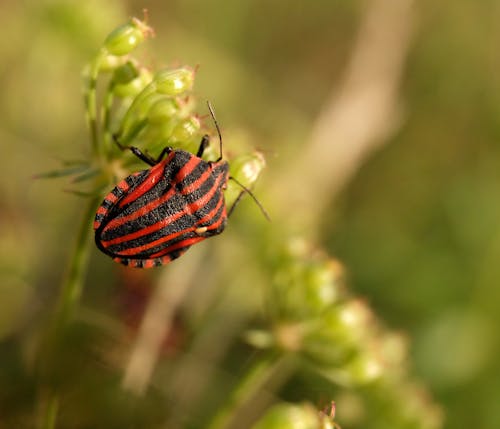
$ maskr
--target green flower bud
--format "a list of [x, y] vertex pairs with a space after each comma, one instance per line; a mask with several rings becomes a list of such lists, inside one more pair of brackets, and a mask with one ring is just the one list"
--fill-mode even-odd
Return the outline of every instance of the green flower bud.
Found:
[[252, 429], [323, 429], [318, 410], [307, 404], [301, 405], [285, 404], [280, 404], [272, 407], [256, 424], [252, 426]]
[[266, 164], [264, 157], [260, 152], [255, 152], [252, 154], [247, 154], [236, 158], [231, 161], [230, 170], [231, 176], [236, 178], [240, 183], [247, 187], [251, 187], [256, 181], [264, 168]]
[[[263, 155], [259, 152], [253, 152], [255, 153], [243, 155], [238, 157], [230, 161], [230, 176], [235, 178], [240, 183], [247, 188], [252, 188], [253, 185], [257, 180], [266, 164]], [[229, 207], [234, 202], [242, 191], [241, 185], [232, 181], [229, 181], [225, 194], [226, 203]], [[219, 149], [217, 148], [215, 159], [219, 156]], [[215, 150], [215, 145], [212, 145], [213, 150]]]
[[150, 72], [146, 68], [141, 68], [138, 72], [137, 76], [131, 80], [125, 83], [119, 83], [115, 85], [113, 91], [116, 96], [121, 98], [134, 97], [138, 95], [151, 81], [152, 77]]
[[174, 117], [178, 115], [180, 107], [178, 103], [175, 99], [171, 98], [162, 98], [153, 103], [147, 115], [148, 119], [151, 124], [159, 124], [163, 123], [167, 121], [172, 121]]
[[384, 368], [383, 364], [377, 356], [365, 351], [362, 351], [353, 358], [344, 368], [345, 374], [347, 376], [345, 381], [352, 385], [361, 385], [369, 383], [377, 379], [382, 375]]
[[105, 50], [111, 55], [120, 56], [127, 55], [133, 50], [144, 40], [147, 35], [152, 34], [153, 30], [143, 22], [133, 17], [128, 23], [117, 28], [109, 34], [105, 40], [104, 45]]
[[[156, 93], [153, 89], [152, 84], [149, 84], [137, 95], [129, 108], [122, 121], [120, 129], [119, 137], [122, 144], [128, 144], [148, 123], [147, 114], [153, 104], [163, 97]], [[128, 89], [132, 89], [129, 86]]]
[[372, 331], [372, 314], [368, 307], [361, 300], [352, 300], [341, 305], [335, 306], [323, 313], [320, 318], [310, 323], [304, 335], [301, 351], [306, 358], [313, 361], [317, 364], [328, 367], [336, 367], [344, 365], [370, 338]]
[[340, 294], [339, 272], [341, 272], [340, 264], [336, 260], [319, 257], [304, 257], [291, 258], [282, 262], [276, 272], [273, 280], [275, 307], [276, 311], [275, 318], [287, 321], [309, 320], [319, 316], [337, 300]]
[[171, 143], [180, 147], [185, 150], [195, 153], [198, 149], [201, 140], [200, 131], [201, 126], [200, 121], [197, 117], [192, 116], [180, 121], [174, 128], [171, 135], [170, 140]]
[[139, 76], [139, 71], [136, 65], [132, 61], [128, 61], [121, 65], [114, 70], [113, 77], [113, 81], [117, 84], [126, 84], [133, 80]]
[[244, 335], [246, 342], [254, 347], [261, 349], [266, 349], [271, 347], [275, 345], [275, 336], [270, 332], [263, 330], [249, 330]]
[[113, 71], [118, 67], [119, 67], [124, 64], [125, 58], [108, 54], [106, 55], [101, 55], [98, 59], [99, 70], [103, 72], [108, 72]]
[[194, 70], [187, 68], [180, 68], [178, 69], [161, 71], [155, 76], [154, 81], [158, 93], [170, 96], [175, 96], [191, 90], [194, 82]]

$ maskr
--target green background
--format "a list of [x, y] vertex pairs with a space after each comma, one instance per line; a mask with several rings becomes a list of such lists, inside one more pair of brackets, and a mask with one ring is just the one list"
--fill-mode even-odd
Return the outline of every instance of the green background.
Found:
[[[29, 416], [36, 393], [29, 376], [34, 328], [41, 324], [52, 305], [69, 259], [82, 205], [81, 199], [62, 191], [73, 186], [65, 180], [36, 181], [32, 175], [58, 167], [60, 159], [83, 158], [88, 152], [80, 79], [82, 66], [91, 58], [108, 32], [132, 15], [141, 16], [143, 6], [149, 9], [149, 20], [157, 35], [141, 53], [144, 62], [156, 66], [186, 64], [199, 65], [195, 91], [200, 100], [209, 99], [215, 106], [227, 140], [241, 133], [267, 156], [268, 168], [257, 188], [264, 204], [274, 197], [266, 193], [290, 153], [299, 158], [323, 105], [340, 84], [353, 48], [367, 1], [318, 0], [314, 1], [171, 1], [117, 2], [44, 1], [4, 1], [0, 6], [0, 196], [0, 368], [0, 415]], [[365, 159], [321, 215], [319, 243], [346, 266], [350, 291], [366, 298], [380, 318], [392, 329], [405, 331], [411, 341], [412, 371], [427, 384], [435, 400], [444, 407], [447, 427], [493, 428], [500, 423], [500, 372], [497, 332], [500, 321], [500, 49], [500, 3], [493, 1], [423, 0], [414, 4], [413, 36], [398, 90], [400, 120], [378, 150]], [[93, 311], [106, 313], [109, 302], [115, 303], [121, 272], [94, 249], [83, 302]], [[77, 374], [88, 364], [83, 360], [69, 370]], [[151, 413], [158, 412], [154, 398], [150, 398]], [[241, 210], [254, 210], [251, 202], [245, 202]], [[307, 178], [308, 171], [295, 171], [298, 176]], [[224, 243], [219, 239], [219, 252], [224, 252]], [[116, 324], [117, 315], [106, 314]], [[102, 413], [121, 413], [109, 408]], [[272, 218], [281, 228], [283, 220]], [[252, 292], [242, 290], [241, 299]], [[95, 406], [106, 407], [104, 399]], [[342, 409], [337, 412], [342, 425]]]

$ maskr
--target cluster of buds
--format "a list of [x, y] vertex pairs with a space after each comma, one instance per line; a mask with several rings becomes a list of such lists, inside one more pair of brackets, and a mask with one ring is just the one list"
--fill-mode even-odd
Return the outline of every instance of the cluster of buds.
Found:
[[[403, 339], [397, 335], [388, 333], [383, 330], [369, 307], [362, 299], [348, 297], [343, 286], [343, 268], [339, 262], [313, 249], [301, 240], [292, 240], [278, 256], [274, 277], [268, 296], [268, 312], [271, 328], [265, 331], [252, 331], [248, 333], [248, 340], [257, 347], [274, 347], [285, 353], [295, 353], [305, 362], [335, 382], [350, 385], [358, 385], [373, 381], [381, 376], [388, 362], [400, 361], [404, 358], [406, 349]], [[394, 346], [387, 347], [389, 340]]]
[[[196, 104], [192, 92], [195, 79], [196, 70], [188, 66], [169, 68], [154, 72], [142, 65], [132, 54], [138, 46], [154, 33], [144, 20], [133, 18], [109, 34], [95, 58], [87, 67], [84, 74], [86, 101], [95, 157], [98, 159], [102, 174], [100, 186], [104, 187], [140, 168], [138, 159], [127, 152], [120, 151], [117, 141], [122, 146], [135, 146], [154, 155], [167, 146], [193, 153], [197, 152], [203, 135], [208, 133], [208, 128], [194, 111]], [[259, 175], [265, 164], [261, 153], [242, 154], [230, 162], [231, 176], [246, 187], [251, 187]], [[221, 157], [219, 144], [211, 144], [204, 153], [206, 160], [215, 160]], [[242, 190], [230, 182], [226, 194], [226, 204], [231, 205]], [[104, 87], [102, 96], [98, 96], [97, 91]], [[97, 83], [101, 80], [107, 80], [107, 85]]]
[[273, 406], [251, 429], [293, 429], [297, 428], [318, 429], [340, 429], [340, 426], [334, 421], [335, 415], [335, 403], [332, 404], [332, 412], [328, 414], [318, 410], [309, 404], [293, 404], [284, 403]]
[[[383, 419], [398, 421], [391, 427], [415, 427], [429, 429], [439, 428], [441, 423], [440, 409], [424, 398], [420, 391], [413, 389], [407, 373], [407, 341], [404, 335], [387, 330], [378, 319], [364, 300], [350, 296], [344, 286], [344, 269], [338, 261], [315, 249], [302, 240], [295, 239], [276, 251], [273, 280], [267, 296], [269, 328], [249, 331], [246, 340], [257, 348], [273, 350], [279, 354], [296, 356], [295, 360], [338, 386], [370, 392], [365, 401], [368, 415], [380, 412], [371, 408], [382, 403], [387, 412]], [[297, 405], [282, 403], [270, 409], [255, 427], [259, 429], [308, 427], [316, 429], [338, 428], [331, 415], [319, 414], [312, 405]]]

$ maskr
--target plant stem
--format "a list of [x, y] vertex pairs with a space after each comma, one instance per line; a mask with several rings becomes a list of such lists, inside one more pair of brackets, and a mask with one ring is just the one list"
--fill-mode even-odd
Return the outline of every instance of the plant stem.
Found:
[[97, 80], [99, 72], [99, 69], [104, 53], [100, 52], [89, 66], [89, 69], [87, 78], [88, 80], [86, 84], [84, 95], [87, 119], [90, 135], [92, 152], [94, 156], [100, 156], [101, 147], [99, 144], [97, 116]]
[[59, 405], [59, 400], [57, 396], [52, 396], [49, 401], [47, 405], [47, 409], [44, 421], [42, 422], [41, 429], [55, 429]]
[[109, 160], [111, 153], [112, 135], [110, 127], [111, 127], [111, 110], [113, 103], [114, 96], [113, 92], [115, 85], [115, 81], [111, 79], [104, 95], [103, 102], [101, 107], [103, 143], [106, 159]]
[[69, 269], [65, 280], [62, 285], [56, 323], [56, 328], [64, 327], [71, 318], [79, 301], [81, 295], [90, 246], [89, 231], [89, 226], [99, 200], [96, 196], [90, 200], [84, 213], [78, 233], [75, 246], [72, 257], [69, 263]]
[[[210, 429], [222, 429], [229, 428], [231, 424], [241, 412], [246, 404], [256, 395], [271, 378], [279, 378], [278, 384], [284, 379], [289, 372], [290, 368], [288, 356], [278, 356], [274, 355], [265, 359], [258, 361], [242, 378], [233, 391], [231, 395], [212, 420], [207, 428]], [[241, 425], [235, 425], [236, 428]]]

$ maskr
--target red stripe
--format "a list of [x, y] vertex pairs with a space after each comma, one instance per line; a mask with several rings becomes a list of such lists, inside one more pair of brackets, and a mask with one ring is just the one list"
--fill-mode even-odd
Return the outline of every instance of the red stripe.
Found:
[[[166, 218], [150, 226], [129, 234], [110, 240], [101, 242], [104, 247], [129, 241], [154, 232], [166, 226], [170, 223], [176, 220], [186, 213], [193, 213], [206, 204], [208, 195], [210, 199], [217, 190], [220, 180], [222, 176], [219, 176], [215, 186], [208, 193], [203, 195], [200, 199], [185, 207], [183, 211], [179, 211], [174, 215]], [[142, 245], [124, 250], [119, 254], [129, 255], [133, 255], [162, 243], [170, 240], [184, 233], [193, 231], [203, 222], [207, 222], [216, 213], [223, 201], [223, 197], [221, 197], [215, 208], [210, 211], [207, 215], [190, 228], [179, 231], [156, 240]], [[222, 223], [224, 216], [222, 216], [216, 224], [210, 225], [209, 229], [216, 229]], [[109, 227], [109, 223], [106, 228]]]
[[[127, 204], [131, 203], [146, 193], [159, 181], [163, 179], [165, 168], [168, 163], [170, 163], [176, 154], [175, 152], [172, 152], [166, 159], [157, 165], [151, 168], [149, 177], [120, 202], [120, 207], [123, 207]], [[196, 168], [200, 161], [200, 159], [192, 156], [186, 164], [180, 168], [173, 182], [173, 183], [177, 183], [182, 180]]]
[[150, 190], [159, 180], [163, 177], [166, 163], [170, 161], [174, 153], [172, 153], [166, 160], [156, 165], [151, 168], [148, 175], [142, 183], [141, 183], [131, 192], [124, 198], [120, 202], [119, 206], [122, 207], [134, 201], [139, 197]]
[[[175, 187], [172, 187], [167, 193], [136, 210], [136, 211], [127, 216], [116, 218], [112, 220], [106, 225], [105, 230], [115, 229], [125, 223], [138, 218], [162, 204], [172, 197], [172, 196], [176, 191]], [[185, 165], [185, 166], [180, 169], [175, 178], [172, 182], [172, 184], [178, 183], [180, 178], [182, 180], [183, 175], [185, 167], [188, 171], [188, 174], [197, 166], [200, 161], [200, 159], [193, 156]], [[135, 189], [133, 193], [135, 195]]]
[[[211, 219], [220, 208], [221, 206], [224, 202], [224, 199], [221, 195], [221, 197], [215, 208], [213, 209], [198, 222], [197, 221], [197, 226], [203, 225], [203, 223], [205, 223]], [[225, 211], [224, 209], [219, 220], [215, 223], [211, 224], [208, 226], [208, 230], [216, 229], [221, 223], [225, 218]]]
[[101, 214], [104, 215], [108, 212], [108, 208], [101, 206], [100, 206], [97, 211], [97, 214]]
[[105, 198], [105, 200], [107, 200], [111, 203], [113, 204], [114, 203], [118, 200], [118, 197], [114, 194], [111, 191]]
[[205, 239], [206, 237], [197, 236], [195, 237], [189, 238], [181, 241], [166, 248], [156, 253], [149, 256], [148, 258], [153, 258], [157, 257], [166, 256], [170, 253], [180, 248], [191, 246], [196, 243]]
[[116, 188], [118, 188], [124, 193], [125, 193], [129, 190], [130, 186], [126, 181], [126, 179], [124, 179], [117, 184]]
[[[190, 232], [194, 230], [194, 228], [190, 228], [180, 231], [176, 232], [160, 238], [151, 242], [145, 244], [130, 248], [124, 250], [119, 253], [120, 257], [122, 255], [132, 256], [140, 253], [145, 250], [155, 247], [160, 244], [171, 240], [187, 232]], [[148, 258], [150, 257], [152, 256], [148, 256]]]
[[176, 176], [175, 184], [181, 181], [189, 175], [202, 161], [199, 157], [191, 156], [189, 160], [179, 171]]
[[132, 233], [118, 237], [114, 239], [106, 241], [101, 241], [101, 244], [105, 247], [131, 240], [154, 232], [164, 227], [182, 217], [185, 213], [184, 211], [180, 211], [172, 215], [167, 217], [156, 223]]
[[188, 195], [192, 193], [198, 189], [206, 180], [212, 173], [212, 169], [206, 169], [192, 184], [188, 185], [181, 190], [182, 195]]
[[220, 186], [220, 182], [223, 180], [223, 175], [219, 175], [216, 180], [214, 184], [208, 192], [202, 195], [199, 199], [188, 205], [186, 211], [191, 214], [197, 211], [208, 203], [213, 196], [218, 190]]
[[[210, 219], [220, 208], [223, 202], [223, 198], [221, 198], [215, 208], [193, 226], [187, 229], [181, 230], [158, 239], [138, 246], [126, 249], [119, 253], [121, 255], [137, 255], [137, 254], [173, 239], [188, 232], [193, 232], [202, 224]], [[120, 242], [127, 241], [142, 235], [145, 235], [151, 231], [143, 234], [142, 232], [147, 229], [152, 228], [150, 227], [132, 234], [102, 243], [106, 247], [111, 244], [118, 244], [114, 242], [120, 239]], [[209, 230], [217, 229], [224, 220], [225, 219], [224, 212], [218, 220], [218, 221], [208, 226]], [[182, 241], [183, 242], [191, 239], [187, 239]], [[160, 224], [160, 222], [152, 226]], [[160, 227], [154, 230], [160, 229], [162, 225]], [[199, 237], [203, 239], [207, 237]], [[121, 240], [125, 237], [125, 240]], [[131, 236], [135, 237], [130, 238]]]
[[143, 260], [143, 264], [142, 267], [145, 268], [150, 268], [154, 267], [154, 259], [145, 259], [147, 260]]
[[[187, 206], [182, 210], [150, 226], [126, 235], [121, 236], [111, 240], [101, 242], [104, 247], [129, 241], [154, 232], [164, 227], [178, 219], [186, 213], [192, 214], [208, 203], [213, 196], [218, 190], [225, 175], [219, 175], [211, 189], [197, 200]], [[135, 255], [143, 251], [161, 244], [187, 232], [193, 231], [201, 224], [210, 220], [220, 207], [223, 202], [223, 197], [221, 197], [215, 208], [189, 229], [182, 230], [148, 243], [135, 247], [124, 250], [119, 254], [128, 255]], [[114, 219], [107, 224], [105, 230], [113, 229], [129, 221], [139, 217], [163, 203], [167, 201], [175, 191], [173, 187], [169, 192], [144, 206], [126, 217]], [[213, 173], [210, 169], [201, 174], [199, 178], [188, 187], [189, 191], [193, 192], [203, 184], [207, 176]], [[200, 162], [199, 158], [192, 157], [185, 166], [191, 172]], [[218, 228], [225, 218], [224, 212], [217, 222], [208, 227], [212, 230]], [[176, 178], [180, 176], [184, 168], [182, 168], [178, 173]]]

